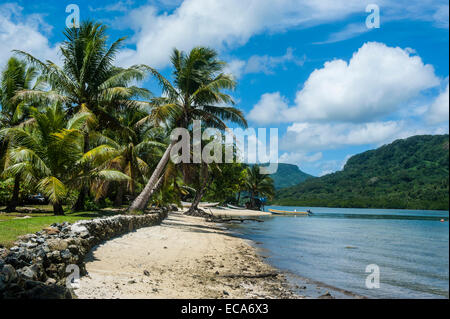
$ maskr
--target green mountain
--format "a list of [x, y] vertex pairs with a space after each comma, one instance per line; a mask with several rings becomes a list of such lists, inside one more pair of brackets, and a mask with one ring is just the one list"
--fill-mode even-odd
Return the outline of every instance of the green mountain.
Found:
[[279, 189], [296, 185], [301, 183], [310, 178], [314, 177], [310, 175], [301, 171], [297, 165], [285, 164], [279, 163], [277, 172], [271, 175], [271, 176], [274, 181], [275, 189]]
[[309, 179], [299, 185], [278, 190], [272, 204], [294, 206], [381, 208], [449, 210], [449, 135], [427, 136], [416, 136], [402, 140], [398, 140], [388, 145], [351, 157], [342, 171], [318, 178]]

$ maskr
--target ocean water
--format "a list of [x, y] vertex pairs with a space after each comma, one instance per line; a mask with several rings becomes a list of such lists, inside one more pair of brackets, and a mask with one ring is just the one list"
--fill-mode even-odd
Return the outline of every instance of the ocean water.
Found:
[[[310, 209], [315, 213], [311, 217], [278, 216], [263, 217], [265, 223], [248, 223], [232, 226], [232, 230], [239, 236], [253, 240], [263, 250], [268, 262], [279, 269], [288, 273], [290, 280], [301, 282], [300, 278], [305, 278], [370, 298], [449, 298], [449, 213], [440, 211], [390, 210], [372, 209], [311, 208], [299, 207], [266, 207], [266, 208], [303, 211]], [[378, 265], [380, 288], [370, 289], [366, 287], [366, 279], [370, 274], [365, 271], [368, 265]]]

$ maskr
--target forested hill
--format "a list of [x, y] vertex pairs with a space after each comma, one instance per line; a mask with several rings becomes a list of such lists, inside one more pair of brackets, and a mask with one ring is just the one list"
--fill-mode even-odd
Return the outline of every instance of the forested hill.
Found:
[[278, 165], [278, 169], [276, 173], [271, 175], [271, 177], [274, 181], [275, 189], [279, 189], [296, 185], [301, 183], [310, 178], [314, 177], [310, 175], [301, 171], [297, 165], [279, 163]]
[[343, 171], [317, 178], [309, 179], [298, 185], [277, 191], [273, 204], [292, 206], [356, 207], [367, 208], [429, 209], [444, 210], [449, 210], [449, 135], [429, 135], [410, 137], [352, 157], [348, 161]]

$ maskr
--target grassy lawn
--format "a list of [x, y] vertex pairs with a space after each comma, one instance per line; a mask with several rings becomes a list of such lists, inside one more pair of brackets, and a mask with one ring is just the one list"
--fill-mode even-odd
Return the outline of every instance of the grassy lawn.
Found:
[[32, 214], [26, 214], [26, 216], [30, 216], [32, 218], [22, 219], [19, 218], [24, 216], [24, 214], [14, 213], [0, 214], [0, 244], [6, 247], [11, 247], [13, 243], [17, 238], [19, 236], [26, 234], [38, 232], [44, 228], [49, 226], [54, 223], [59, 223], [66, 222], [73, 223], [80, 220], [94, 219], [95, 218], [116, 215], [117, 213], [110, 211], [99, 211], [97, 212], [88, 212], [66, 213], [66, 216], [55, 216], [50, 213]]

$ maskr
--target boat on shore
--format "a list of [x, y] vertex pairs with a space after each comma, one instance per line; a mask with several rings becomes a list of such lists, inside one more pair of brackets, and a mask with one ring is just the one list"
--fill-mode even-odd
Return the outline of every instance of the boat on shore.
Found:
[[277, 210], [273, 209], [269, 209], [269, 212], [275, 215], [295, 215], [308, 216], [312, 215], [312, 212], [310, 211], [303, 212], [293, 211]]

